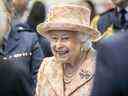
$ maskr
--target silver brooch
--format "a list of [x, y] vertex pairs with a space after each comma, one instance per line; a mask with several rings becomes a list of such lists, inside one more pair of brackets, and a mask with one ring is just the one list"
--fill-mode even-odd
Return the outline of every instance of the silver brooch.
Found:
[[89, 79], [91, 76], [92, 75], [91, 72], [82, 70], [81, 71], [79, 74], [80, 78], [83, 79]]

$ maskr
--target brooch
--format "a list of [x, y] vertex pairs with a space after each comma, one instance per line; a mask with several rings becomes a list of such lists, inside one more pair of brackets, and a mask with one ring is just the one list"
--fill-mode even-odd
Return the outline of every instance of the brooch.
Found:
[[84, 79], [88, 79], [92, 76], [91, 72], [82, 70], [81, 71], [79, 74], [80, 78], [82, 79], [86, 78]]

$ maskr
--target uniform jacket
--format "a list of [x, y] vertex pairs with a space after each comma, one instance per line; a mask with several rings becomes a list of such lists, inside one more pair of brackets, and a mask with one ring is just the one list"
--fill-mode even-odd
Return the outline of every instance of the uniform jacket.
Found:
[[[108, 19], [106, 19], [104, 20], [103, 18], [104, 22], [102, 21], [100, 20], [102, 20], [102, 16], [100, 15], [96, 15], [91, 22], [91, 26], [101, 32], [102, 36], [103, 36], [103, 35], [107, 37], [111, 36], [113, 31], [112, 24], [113, 23], [109, 23], [108, 25], [105, 23], [109, 22], [110, 17], [108, 15]], [[103, 22], [104, 24], [101, 23]]]
[[127, 16], [128, 12], [127, 11], [124, 18], [126, 19], [126, 23], [122, 23], [121, 19], [122, 21], [121, 16], [121, 12], [124, 12], [120, 10], [119, 13], [116, 8], [114, 8], [100, 15], [100, 17], [97, 23], [97, 29], [101, 32], [103, 33], [108, 30], [109, 26], [110, 27], [115, 30], [126, 29], [128, 29], [128, 14]]
[[128, 69], [128, 43], [127, 41], [128, 37], [128, 33], [127, 31], [125, 32], [119, 32], [111, 37], [110, 38], [102, 39], [102, 41], [98, 42], [95, 47], [97, 51], [97, 56], [96, 71], [96, 75], [94, 81], [94, 85], [93, 89], [92, 94], [91, 96], [128, 96], [128, 75], [127, 77]]
[[29, 32], [31, 30], [28, 30], [28, 29], [21, 26], [13, 26], [13, 27], [10, 33], [9, 34], [7, 39], [5, 39], [3, 47], [3, 50], [0, 51], [1, 55], [3, 55], [3, 59], [9, 59], [13, 60], [16, 64], [21, 64], [23, 65], [25, 69], [27, 69], [30, 74], [32, 78], [33, 84], [35, 86], [36, 75], [41, 62], [42, 62], [43, 57], [43, 53], [39, 44], [37, 36], [35, 33]]
[[107, 30], [113, 23], [113, 21], [114, 23], [116, 18], [115, 15], [115, 10], [113, 9], [110, 10], [100, 15], [99, 20], [97, 22], [97, 28], [100, 32], [104, 33], [106, 30], [107, 32]]
[[101, 40], [100, 39], [108, 37], [112, 36], [115, 32], [121, 32], [118, 30], [127, 30], [128, 28], [128, 13], [127, 6], [125, 9], [119, 10], [117, 12], [117, 8], [112, 8], [114, 9], [109, 10], [106, 12], [102, 14], [95, 16], [91, 23], [91, 25], [92, 27], [97, 29], [97, 30], [101, 32], [102, 35], [101, 38], [99, 38], [95, 41]]
[[37, 34], [39, 43], [43, 51], [44, 55], [44, 57], [49, 57], [53, 56], [50, 45], [50, 43], [47, 39], [37, 32], [36, 28], [36, 24], [33, 24], [33, 21], [32, 23], [29, 19], [26, 24], [28, 27], [29, 25], [29, 28], [33, 31], [31, 32], [35, 32]]
[[[69, 84], [63, 82], [65, 82], [62, 76], [64, 76], [61, 64], [53, 57], [45, 58], [39, 70], [38, 77], [36, 93], [36, 96], [90, 96], [92, 86], [93, 86], [92, 82], [94, 77], [94, 72], [95, 66], [94, 68], [95, 63], [95, 59], [89, 55], [88, 55], [87, 59], [81, 66], [77, 72], [75, 76]], [[86, 65], [87, 64], [89, 65]], [[65, 86], [67, 87], [64, 87]]]
[[40, 44], [42, 51], [43, 49], [44, 57], [49, 57], [53, 56], [51, 49], [50, 42], [44, 37], [38, 33], [37, 32], [39, 43]]

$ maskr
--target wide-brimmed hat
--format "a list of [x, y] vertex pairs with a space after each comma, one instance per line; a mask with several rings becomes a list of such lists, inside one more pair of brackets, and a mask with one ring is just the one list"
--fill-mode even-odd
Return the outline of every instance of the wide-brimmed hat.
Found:
[[91, 11], [90, 9], [85, 7], [86, 6], [74, 5], [70, 4], [70, 5], [65, 4], [63, 5], [57, 5], [52, 7], [48, 13], [48, 14], [47, 18], [45, 22], [38, 25], [37, 28], [37, 32], [38, 32], [42, 35], [47, 37], [47, 36], [49, 32], [49, 31], [54, 30], [66, 30], [76, 32], [84, 32], [84, 33], [86, 32], [91, 35], [89, 36], [95, 38], [99, 36], [99, 32], [96, 30], [90, 27], [90, 19]]

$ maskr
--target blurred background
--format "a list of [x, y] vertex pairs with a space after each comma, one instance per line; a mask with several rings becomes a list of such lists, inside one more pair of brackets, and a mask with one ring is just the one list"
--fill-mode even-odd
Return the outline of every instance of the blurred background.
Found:
[[[92, 3], [93, 1], [93, 3], [95, 6], [97, 13], [102, 13], [112, 8], [113, 6], [112, 2], [110, 1], [112, 0], [90, 0]], [[60, 3], [66, 3], [70, 2], [75, 3], [81, 0], [29, 0], [29, 6], [28, 6], [31, 10], [31, 8], [34, 3], [34, 2], [39, 1], [43, 2], [46, 6], [48, 8], [52, 5], [62, 2]]]

